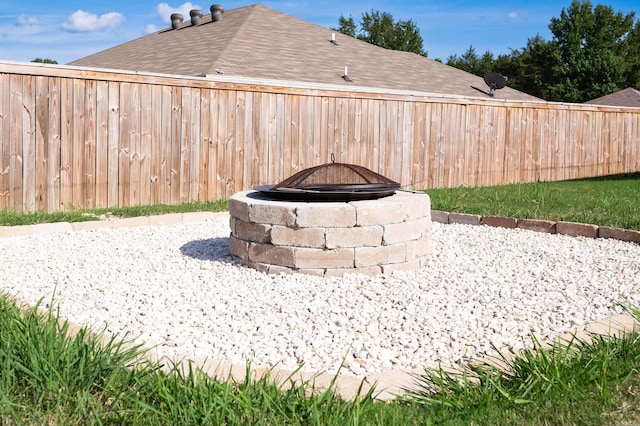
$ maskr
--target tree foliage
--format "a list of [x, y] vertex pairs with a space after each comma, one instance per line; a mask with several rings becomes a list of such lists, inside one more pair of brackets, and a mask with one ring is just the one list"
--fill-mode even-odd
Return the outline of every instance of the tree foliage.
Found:
[[494, 67], [496, 59], [494, 58], [493, 54], [488, 51], [481, 56], [478, 55], [474, 47], [470, 46], [468, 50], [460, 56], [456, 54], [453, 55], [448, 58], [446, 64], [463, 70], [476, 75], [482, 75], [488, 72], [494, 71]]
[[551, 19], [549, 27], [553, 36], [548, 42], [538, 35], [529, 39], [525, 47], [511, 51], [511, 55], [502, 55], [494, 58], [490, 51], [479, 57], [472, 47], [461, 56], [452, 55], [446, 64], [480, 75], [490, 71], [499, 72], [509, 78], [509, 86], [550, 101], [582, 102], [612, 93], [627, 87], [640, 88], [640, 23], [634, 23], [635, 13], [616, 12], [609, 6], [598, 5], [593, 7], [589, 0], [573, 0], [570, 6], [562, 9], [559, 17]]
[[427, 53], [423, 48], [423, 40], [415, 23], [411, 20], [401, 21], [394, 21], [392, 15], [386, 12], [374, 11], [363, 13], [359, 25], [357, 25], [352, 17], [346, 18], [341, 15], [338, 22], [339, 26], [334, 30], [374, 45], [393, 50], [412, 52], [426, 57]]
[[574, 0], [568, 9], [563, 9], [559, 18], [552, 18], [549, 28], [554, 36], [551, 44], [556, 51], [552, 53], [555, 64], [554, 71], [554, 81], [549, 82], [553, 91], [569, 102], [581, 102], [611, 93], [624, 88], [625, 57], [626, 38], [633, 27], [634, 13], [624, 15], [620, 12], [615, 13], [611, 7], [598, 5], [594, 8], [588, 0], [582, 1]]
[[58, 62], [54, 60], [48, 59], [43, 59], [38, 57], [30, 62], [34, 63], [38, 63], [53, 64], [58, 64]]

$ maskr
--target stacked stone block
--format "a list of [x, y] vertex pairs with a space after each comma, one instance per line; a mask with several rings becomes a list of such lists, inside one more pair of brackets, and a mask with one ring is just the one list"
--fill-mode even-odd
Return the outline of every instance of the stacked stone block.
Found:
[[233, 195], [230, 200], [230, 221], [231, 233], [229, 241], [230, 252], [248, 266], [269, 273], [296, 272], [322, 276], [341, 276], [346, 273], [361, 273], [369, 275], [387, 274], [397, 270], [410, 270], [422, 267], [428, 255], [431, 217], [430, 200], [427, 194], [398, 191], [394, 195], [374, 200], [362, 200], [347, 202], [299, 202], [272, 200], [255, 191], [245, 191]]

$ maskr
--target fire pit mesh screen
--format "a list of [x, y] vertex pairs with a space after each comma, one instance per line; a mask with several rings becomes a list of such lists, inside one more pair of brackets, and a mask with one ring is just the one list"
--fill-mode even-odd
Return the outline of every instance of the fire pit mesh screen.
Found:
[[274, 190], [281, 189], [298, 189], [322, 191], [358, 189], [363, 190], [387, 189], [391, 188], [396, 189], [399, 184], [387, 178], [364, 167], [352, 164], [338, 163], [332, 162], [300, 171], [270, 188]]

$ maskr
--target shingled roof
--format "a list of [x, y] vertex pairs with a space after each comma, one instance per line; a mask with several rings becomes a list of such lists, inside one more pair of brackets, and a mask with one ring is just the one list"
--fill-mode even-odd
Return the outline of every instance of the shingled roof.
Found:
[[[171, 27], [74, 61], [68, 65], [170, 74], [200, 76], [219, 75], [341, 85], [349, 87], [359, 86], [472, 97], [487, 97], [488, 88], [482, 78], [413, 53], [384, 49], [259, 4], [224, 11], [219, 21], [212, 20], [212, 15], [204, 15], [199, 24], [194, 25], [188, 17], [175, 28]], [[495, 99], [540, 101], [540, 99], [506, 87], [495, 92]], [[345, 66], [350, 81], [345, 79]]]
[[636, 107], [640, 108], [640, 91], [630, 87], [620, 91], [585, 102], [585, 103], [590, 104], [629, 107]]

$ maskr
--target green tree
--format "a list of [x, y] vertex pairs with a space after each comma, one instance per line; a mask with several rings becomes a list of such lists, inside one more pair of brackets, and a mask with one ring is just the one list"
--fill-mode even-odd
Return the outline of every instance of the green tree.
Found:
[[485, 73], [495, 71], [496, 60], [491, 52], [487, 51], [480, 57], [473, 46], [470, 46], [466, 52], [459, 56], [456, 53], [448, 58], [446, 64], [479, 76], [483, 76]]
[[357, 38], [361, 40], [387, 49], [411, 52], [427, 57], [427, 53], [423, 48], [423, 40], [419, 33], [419, 30], [412, 20], [400, 21], [394, 21], [392, 15], [386, 12], [373, 11], [363, 13], [359, 26], [357, 25], [352, 17], [346, 18], [342, 15], [339, 19], [339, 27], [334, 29], [339, 32]]
[[35, 63], [39, 63], [54, 64], [58, 64], [58, 62], [54, 60], [48, 59], [43, 59], [38, 57], [30, 62]]
[[626, 51], [624, 64], [625, 68], [625, 87], [631, 87], [640, 90], [640, 20], [636, 22], [634, 28], [629, 33], [625, 40], [626, 47]]
[[614, 92], [625, 87], [625, 63], [628, 46], [625, 40], [633, 28], [634, 12], [625, 15], [620, 12], [614, 12], [610, 6], [597, 5], [594, 9], [590, 1], [573, 0], [569, 8], [563, 9], [559, 18], [552, 18], [549, 28], [554, 36], [552, 42], [555, 52], [551, 48], [549, 53], [552, 57], [546, 59], [556, 64], [553, 68], [553, 81], [549, 82], [553, 91], [565, 101], [572, 102], [582, 102]]
[[545, 41], [539, 35], [528, 40], [527, 46], [519, 50], [512, 51], [510, 57], [496, 68], [503, 68], [501, 72], [509, 76], [509, 83], [510, 87], [549, 101], [563, 101], [562, 93], [558, 93], [553, 83], [556, 77], [556, 72], [558, 65], [561, 61], [557, 47], [551, 42]]
[[345, 18], [345, 17], [341, 15], [338, 22], [339, 26], [338, 28], [333, 28], [334, 30], [352, 37], [356, 38], [357, 34], [356, 35], [357, 26], [353, 18], [354, 17], [349, 16], [349, 18]]

